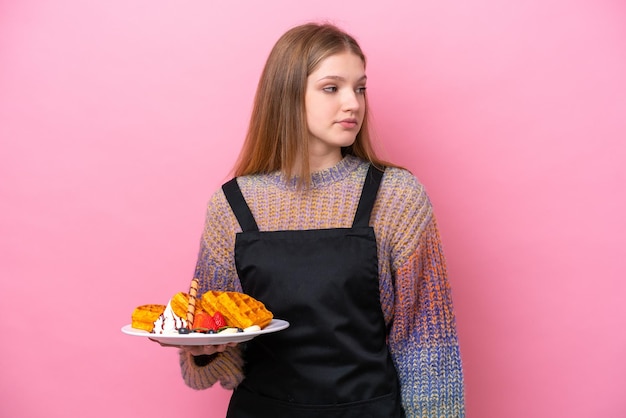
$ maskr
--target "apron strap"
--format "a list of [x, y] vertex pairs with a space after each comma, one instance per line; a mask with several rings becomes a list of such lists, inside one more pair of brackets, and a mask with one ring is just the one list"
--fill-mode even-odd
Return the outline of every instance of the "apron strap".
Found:
[[222, 185], [222, 189], [226, 198], [232, 209], [241, 227], [243, 232], [259, 231], [257, 224], [248, 206], [238, 185], [236, 177]]
[[[383, 175], [384, 171], [370, 165], [366, 176], [361, 195], [353, 223], [353, 227], [367, 227]], [[259, 231], [257, 224], [246, 202], [235, 178], [233, 178], [222, 186], [223, 192], [241, 227], [243, 232]]]
[[371, 214], [376, 198], [379, 187], [385, 170], [381, 170], [370, 164], [365, 180], [357, 209], [353, 223], [353, 227], [368, 227]]

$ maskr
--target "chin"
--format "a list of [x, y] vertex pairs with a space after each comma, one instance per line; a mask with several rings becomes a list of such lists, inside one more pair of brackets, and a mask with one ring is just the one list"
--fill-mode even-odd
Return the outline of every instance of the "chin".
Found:
[[352, 136], [351, 134], [351, 136], [341, 137], [336, 139], [333, 143], [341, 147], [347, 147], [351, 146], [355, 143], [356, 139], [356, 135]]

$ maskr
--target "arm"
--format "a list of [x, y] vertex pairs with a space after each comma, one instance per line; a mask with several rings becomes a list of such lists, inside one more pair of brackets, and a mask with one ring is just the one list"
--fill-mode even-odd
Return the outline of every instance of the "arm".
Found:
[[219, 381], [222, 387], [226, 389], [233, 389], [240, 383], [243, 378], [243, 361], [239, 347], [226, 347], [224, 351], [213, 354], [209, 356], [193, 356], [189, 350], [181, 350], [179, 355], [182, 377], [187, 386], [199, 390], [206, 389], [212, 386]]
[[[221, 191], [218, 191], [211, 199], [208, 205], [202, 237], [194, 275], [199, 280], [199, 296], [208, 290], [225, 290], [242, 291], [237, 275], [233, 257], [235, 235], [239, 227]], [[179, 356], [182, 377], [185, 383], [193, 389], [206, 389], [219, 381], [222, 386], [227, 389], [234, 389], [243, 379], [243, 362], [241, 348], [237, 346], [226, 347], [221, 345], [216, 353], [216, 347], [208, 346], [181, 350]]]
[[389, 342], [400, 380], [403, 405], [408, 417], [464, 417], [464, 387], [461, 361], [451, 296], [441, 244], [435, 220], [431, 218], [420, 237], [418, 247], [396, 271], [396, 292], [395, 317], [390, 336]]
[[377, 234], [380, 238], [381, 300], [389, 328], [388, 344], [400, 381], [402, 402], [407, 417], [432, 418], [464, 417], [464, 387], [461, 361], [450, 289], [438, 228], [431, 203], [422, 185], [409, 172], [392, 168], [387, 170], [380, 196], [376, 222]]

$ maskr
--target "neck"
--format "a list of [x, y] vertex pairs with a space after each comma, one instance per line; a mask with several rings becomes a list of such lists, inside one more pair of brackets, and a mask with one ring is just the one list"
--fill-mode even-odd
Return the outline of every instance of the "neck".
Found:
[[311, 173], [323, 170], [334, 166], [342, 160], [341, 148], [336, 148], [331, 151], [322, 153], [309, 152], [309, 170]]

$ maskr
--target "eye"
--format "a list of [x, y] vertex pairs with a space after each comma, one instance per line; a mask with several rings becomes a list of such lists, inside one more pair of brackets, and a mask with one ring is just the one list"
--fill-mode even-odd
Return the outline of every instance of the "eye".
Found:
[[337, 87], [335, 86], [327, 86], [322, 89], [322, 90], [328, 93], [332, 93], [337, 92]]
[[356, 93], [359, 94], [365, 94], [366, 88], [365, 86], [361, 86], [356, 89]]

